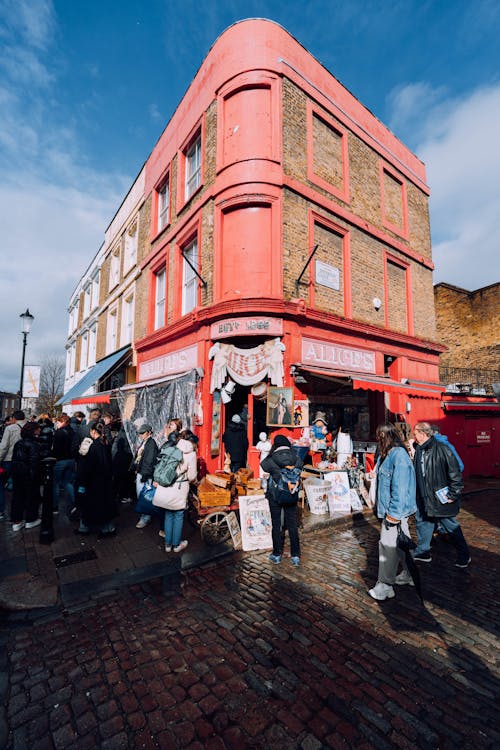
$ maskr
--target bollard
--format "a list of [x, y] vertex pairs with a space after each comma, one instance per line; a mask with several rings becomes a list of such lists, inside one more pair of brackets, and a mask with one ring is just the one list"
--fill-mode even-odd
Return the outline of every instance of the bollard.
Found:
[[53, 472], [56, 458], [48, 457], [42, 460], [43, 474], [43, 489], [42, 514], [39, 541], [42, 544], [48, 544], [52, 543], [54, 539], [53, 520]]

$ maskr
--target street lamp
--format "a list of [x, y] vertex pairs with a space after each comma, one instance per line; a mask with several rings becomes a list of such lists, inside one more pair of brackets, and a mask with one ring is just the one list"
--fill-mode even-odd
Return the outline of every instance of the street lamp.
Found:
[[27, 344], [27, 337], [31, 329], [34, 318], [28, 309], [20, 315], [22, 326], [21, 331], [23, 335], [23, 341], [22, 358], [20, 382], [19, 397], [19, 410], [22, 406], [23, 388], [24, 374], [25, 352]]

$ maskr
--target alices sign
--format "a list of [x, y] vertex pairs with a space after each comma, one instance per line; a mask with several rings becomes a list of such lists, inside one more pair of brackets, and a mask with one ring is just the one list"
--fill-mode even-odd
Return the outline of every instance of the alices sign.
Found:
[[303, 338], [302, 343], [302, 363], [324, 368], [363, 373], [375, 374], [375, 353], [365, 350], [350, 348], [318, 340]]

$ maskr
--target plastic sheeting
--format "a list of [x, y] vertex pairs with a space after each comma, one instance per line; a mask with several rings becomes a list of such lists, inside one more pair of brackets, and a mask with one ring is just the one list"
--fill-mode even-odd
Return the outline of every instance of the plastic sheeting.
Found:
[[194, 424], [197, 401], [197, 385], [200, 377], [197, 370], [193, 369], [189, 373], [174, 379], [159, 384], [139, 386], [132, 389], [117, 390], [116, 400], [120, 410], [123, 424], [128, 441], [134, 453], [138, 439], [138, 430], [143, 422], [151, 425], [153, 429], [153, 435], [159, 447], [165, 442], [164, 428], [168, 421], [174, 418], [182, 419], [183, 429], [192, 429]]

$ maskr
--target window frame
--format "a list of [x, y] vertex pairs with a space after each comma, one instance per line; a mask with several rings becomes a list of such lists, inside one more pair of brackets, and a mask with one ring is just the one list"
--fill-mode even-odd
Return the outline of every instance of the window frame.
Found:
[[[153, 320], [153, 329], [154, 331], [158, 330], [166, 325], [166, 313], [167, 291], [167, 271], [166, 262], [153, 273], [154, 289]], [[158, 281], [160, 277], [163, 277], [163, 297], [159, 301], [158, 294]], [[162, 320], [159, 319], [159, 303], [162, 304], [163, 311]]]
[[[206, 139], [205, 136], [205, 116], [203, 115], [196, 123], [178, 150], [178, 176], [176, 209], [178, 214], [186, 204], [202, 189], [204, 182], [204, 151]], [[196, 185], [188, 193], [188, 181], [192, 180], [193, 174], [188, 175], [188, 159], [190, 151], [195, 147], [199, 141], [199, 166], [195, 172], [199, 176], [199, 180]]]
[[[134, 326], [135, 296], [134, 290], [129, 292], [131, 293], [125, 294], [122, 298], [122, 311], [121, 320], [120, 345], [123, 346], [133, 342]], [[127, 338], [126, 333], [127, 329], [129, 334]], [[127, 315], [125, 315], [125, 311], [127, 311]]]
[[[331, 115], [315, 104], [311, 100], [307, 100], [307, 124], [306, 128], [307, 156], [307, 177], [310, 182], [321, 188], [340, 199], [348, 205], [350, 202], [350, 184], [348, 130], [336, 119]], [[343, 189], [339, 188], [315, 173], [314, 168], [314, 116], [321, 120], [341, 137], [342, 141], [341, 152], [342, 150], [342, 177]]]
[[[127, 272], [137, 264], [138, 250], [138, 218], [136, 217], [125, 230], [123, 239], [124, 253], [124, 273]], [[133, 252], [129, 251], [132, 246]]]
[[[185, 315], [195, 309], [199, 306], [199, 279], [186, 260], [186, 254], [196, 247], [195, 259], [189, 258], [199, 273], [199, 247], [198, 234], [195, 233], [190, 240], [184, 243], [180, 249], [182, 261], [181, 311], [181, 316]], [[188, 293], [194, 299], [188, 300]], [[188, 307], [192, 300], [192, 306]]]

